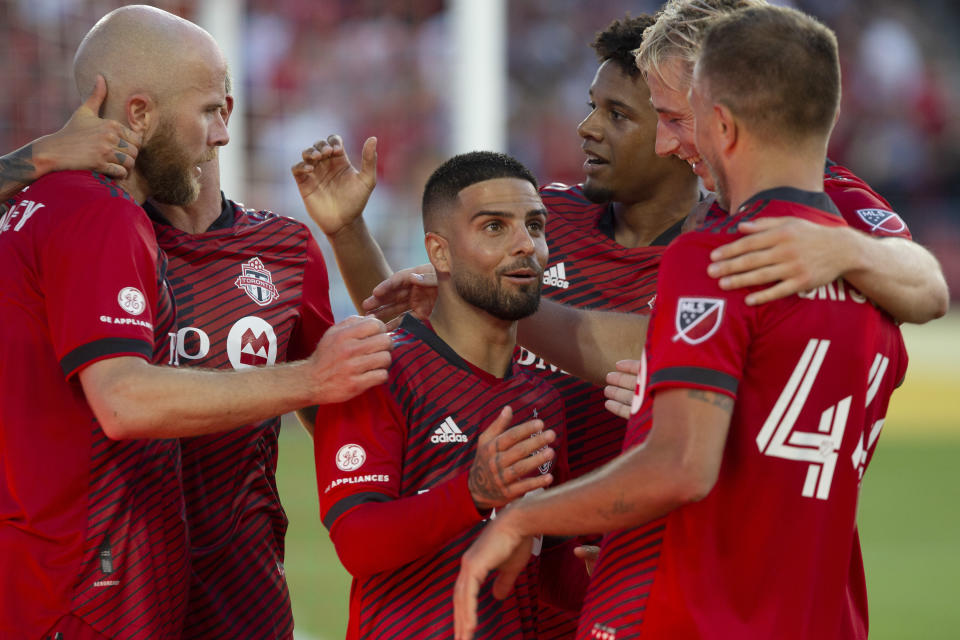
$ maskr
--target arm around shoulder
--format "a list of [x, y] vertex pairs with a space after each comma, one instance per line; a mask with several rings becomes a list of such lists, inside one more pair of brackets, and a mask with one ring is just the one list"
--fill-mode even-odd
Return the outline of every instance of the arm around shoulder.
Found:
[[847, 232], [854, 235], [852, 254], [856, 262], [853, 267], [842, 275], [865, 295], [899, 321], [920, 324], [941, 317], [947, 312], [949, 304], [949, 291], [940, 264], [930, 251], [913, 241], [898, 237], [876, 238], [851, 229]]

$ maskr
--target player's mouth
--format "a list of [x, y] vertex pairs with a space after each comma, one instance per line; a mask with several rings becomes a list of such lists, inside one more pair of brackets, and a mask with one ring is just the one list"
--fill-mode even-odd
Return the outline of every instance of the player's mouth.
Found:
[[584, 149], [586, 159], [583, 164], [583, 170], [588, 174], [594, 173], [609, 165], [609, 161], [605, 158], [593, 152]]
[[691, 167], [692, 171], [702, 179], [708, 170], [702, 156], [700, 154], [683, 158]]
[[518, 268], [506, 271], [502, 273], [502, 277], [515, 284], [524, 286], [540, 282], [541, 272], [531, 268]]

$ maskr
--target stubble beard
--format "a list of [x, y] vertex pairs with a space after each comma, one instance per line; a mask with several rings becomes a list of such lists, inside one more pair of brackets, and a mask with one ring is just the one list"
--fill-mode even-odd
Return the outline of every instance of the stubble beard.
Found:
[[[539, 307], [541, 292], [541, 280], [521, 289], [516, 293], [509, 292], [499, 285], [500, 271], [496, 274], [493, 281], [469, 272], [457, 271], [451, 274], [451, 280], [459, 296], [465, 301], [497, 318], [508, 321], [516, 321], [529, 316], [536, 312]], [[516, 267], [509, 267], [504, 272]]]
[[604, 187], [597, 185], [588, 178], [583, 185], [583, 195], [591, 202], [595, 204], [605, 204], [613, 201], [614, 193], [610, 188]]

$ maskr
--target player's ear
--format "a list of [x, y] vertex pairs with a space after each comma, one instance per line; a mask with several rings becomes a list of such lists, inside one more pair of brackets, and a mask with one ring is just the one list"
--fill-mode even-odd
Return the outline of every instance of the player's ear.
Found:
[[721, 142], [720, 147], [721, 151], [729, 151], [735, 146], [738, 140], [739, 130], [738, 122], [728, 107], [721, 104], [713, 104], [714, 116], [714, 124], [718, 138]]
[[149, 95], [142, 93], [135, 93], [128, 98], [124, 106], [127, 125], [134, 131], [143, 134], [145, 140], [152, 131], [158, 119], [158, 115], [155, 102]]
[[425, 247], [428, 258], [438, 275], [442, 273], [449, 274], [451, 269], [449, 250], [449, 245], [447, 239], [434, 232], [427, 232], [425, 235]]

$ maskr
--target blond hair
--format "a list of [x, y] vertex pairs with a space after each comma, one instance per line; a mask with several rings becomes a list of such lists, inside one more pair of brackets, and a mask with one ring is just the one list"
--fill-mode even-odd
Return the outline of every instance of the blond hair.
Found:
[[633, 52], [637, 66], [645, 76], [651, 71], [662, 77], [661, 66], [668, 60], [680, 59], [683, 87], [671, 87], [678, 90], [688, 86], [692, 80], [692, 73], [706, 29], [717, 18], [745, 8], [769, 5], [765, 0], [669, 0], [657, 14], [655, 23], [644, 31], [642, 45]]

